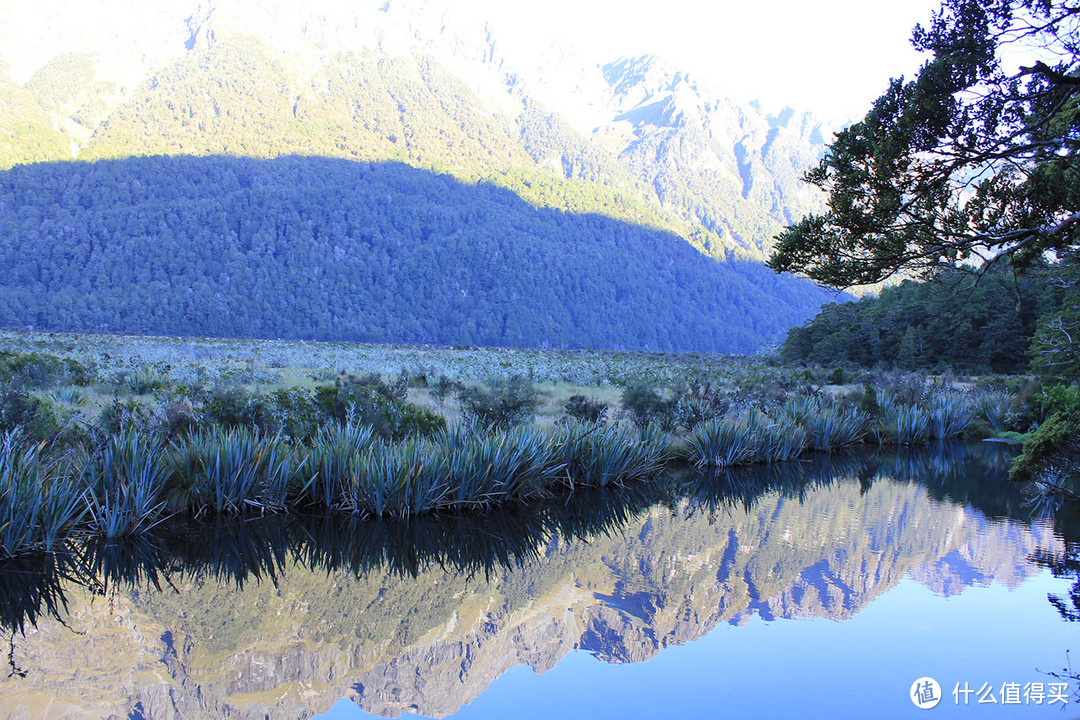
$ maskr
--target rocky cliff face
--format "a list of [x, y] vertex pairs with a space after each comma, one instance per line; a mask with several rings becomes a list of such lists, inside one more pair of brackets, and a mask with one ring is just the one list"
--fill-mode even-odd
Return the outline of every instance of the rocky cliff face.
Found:
[[657, 507], [632, 519], [620, 534], [573, 541], [552, 537], [537, 561], [481, 575], [429, 566], [413, 578], [388, 569], [358, 577], [346, 571], [312, 570], [298, 558], [286, 561], [277, 577], [239, 585], [203, 572], [174, 574], [161, 590], [148, 586], [116, 588], [103, 598], [75, 588], [69, 592], [69, 613], [62, 621], [45, 621], [13, 641], [13, 661], [27, 676], [0, 680], [0, 704], [12, 718], [51, 717], [308, 717], [347, 695], [371, 713], [392, 717], [408, 711], [443, 717], [476, 697], [511, 666], [528, 665], [543, 673], [572, 650], [584, 650], [609, 663], [640, 662], [670, 646], [692, 641], [721, 623], [739, 624], [747, 618], [849, 617], [908, 575], [943, 593], [959, 592], [972, 583], [1001, 582], [1013, 587], [1037, 570], [1027, 561], [1034, 548], [1060, 549], [1050, 527], [987, 519], [971, 508], [933, 500], [919, 485], [880, 481], [863, 493], [853, 480], [808, 490], [801, 501], [765, 494], [751, 507], [711, 513], [687, 501], [675, 508]]

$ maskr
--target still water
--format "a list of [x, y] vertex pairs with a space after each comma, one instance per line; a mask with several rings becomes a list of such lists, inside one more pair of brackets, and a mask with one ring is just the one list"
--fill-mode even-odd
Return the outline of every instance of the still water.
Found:
[[[1073, 596], [1080, 534], [1065, 512], [1034, 511], [1004, 479], [1009, 452], [986, 444], [942, 447], [925, 452], [834, 457], [716, 476], [669, 478], [657, 487], [579, 494], [570, 502], [497, 513], [399, 524], [326, 518], [291, 518], [162, 527], [143, 543], [77, 545], [70, 556], [6, 567], [0, 577], [0, 619], [11, 650], [0, 688], [0, 716], [15, 718], [105, 717], [128, 718], [371, 718], [413, 714], [454, 718], [859, 717], [1076, 718], [1078, 681], [1071, 676], [1070, 648], [1080, 674], [1080, 624]], [[915, 705], [929, 697], [938, 705], [928, 712]]]

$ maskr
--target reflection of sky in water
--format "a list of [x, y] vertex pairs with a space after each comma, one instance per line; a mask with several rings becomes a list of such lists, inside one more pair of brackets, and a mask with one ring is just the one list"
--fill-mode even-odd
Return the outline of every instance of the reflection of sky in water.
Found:
[[[976, 689], [988, 681], [998, 699], [1003, 682], [1058, 682], [1039, 671], [1060, 670], [1066, 663], [1065, 651], [1072, 648], [1080, 672], [1080, 624], [1066, 624], [1046, 598], [1048, 593], [1066, 596], [1070, 583], [1045, 571], [1012, 590], [1000, 584], [970, 587], [954, 597], [941, 597], [911, 578], [903, 581], [849, 619], [839, 622], [828, 619], [765, 621], [755, 617], [741, 627], [721, 625], [697, 641], [666, 649], [646, 662], [617, 665], [600, 662], [585, 652], [573, 652], [543, 676], [522, 665], [509, 670], [469, 705], [465, 705], [453, 718], [543, 718], [782, 717], [833, 718], [952, 717], [1055, 718], [1080, 716], [1080, 709], [1071, 705], [1062, 714], [1061, 705], [978, 705], [975, 693], [967, 707], [956, 705], [951, 692], [958, 681]], [[906, 697], [912, 681], [923, 676], [933, 677], [942, 685], [943, 701], [931, 711], [918, 710]], [[345, 699], [319, 718], [336, 719], [374, 717]]]
[[[0, 678], [0, 717], [52, 717], [58, 701], [80, 716], [291, 719], [329, 709], [331, 718], [369, 717], [359, 707], [388, 716], [410, 711], [467, 718], [686, 717], [920, 717], [907, 695], [915, 678], [934, 676], [945, 690], [938, 716], [1072, 717], [1080, 713], [1035, 706], [954, 706], [951, 693], [954, 684], [1052, 682], [1035, 669], [1061, 668], [1080, 626], [1063, 622], [1046, 594], [1066, 596], [1070, 586], [1030, 561], [1037, 548], [1060, 553], [1080, 536], [1069, 513], [1033, 524], [1016, 487], [1002, 481], [1010, 457], [978, 444], [933, 452], [839, 456], [670, 484], [575, 496], [575, 502], [398, 524], [301, 517], [204, 524], [193, 535], [183, 526], [162, 527], [156, 541], [125, 547], [88, 543], [69, 570], [96, 568], [89, 576], [55, 585], [43, 568], [0, 579], [0, 611], [44, 612], [35, 630], [12, 638], [12, 659], [28, 676]], [[34, 587], [46, 593], [66, 584], [70, 606], [63, 621], [34, 606]]]

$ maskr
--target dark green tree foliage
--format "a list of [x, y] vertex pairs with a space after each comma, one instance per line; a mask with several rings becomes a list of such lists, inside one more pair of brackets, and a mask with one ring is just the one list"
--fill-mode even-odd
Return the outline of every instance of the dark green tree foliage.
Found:
[[1052, 283], [1062, 294], [1062, 302], [1058, 307], [1044, 315], [1033, 339], [1031, 351], [1033, 369], [1046, 376], [1065, 378], [1080, 378], [1080, 253], [1069, 253], [1057, 264]]
[[464, 388], [460, 390], [458, 396], [463, 414], [468, 421], [484, 428], [495, 430], [503, 430], [519, 425], [528, 424], [533, 420], [540, 401], [540, 393], [531, 380], [520, 375], [515, 375], [507, 379], [494, 379], [483, 386]]
[[[915, 47], [933, 55], [912, 81], [894, 80], [864, 119], [838, 134], [820, 164], [806, 178], [829, 194], [828, 209], [823, 215], [809, 215], [781, 233], [769, 265], [778, 270], [798, 270], [823, 283], [840, 287], [877, 282], [903, 270], [929, 273], [964, 260], [987, 264], [1008, 257], [1016, 268], [1028, 266], [1049, 251], [1065, 253], [1080, 245], [1080, 60], [1080, 6], [1071, 0], [946, 0], [929, 28], [917, 27], [912, 37]], [[1026, 67], [1007, 66], [1001, 58], [1007, 49], [1032, 58]]]
[[400, 440], [410, 436], [429, 436], [446, 427], [445, 418], [406, 401], [410, 378], [403, 372], [393, 384], [387, 384], [377, 373], [362, 376], [346, 375], [337, 378], [333, 387], [326, 386], [317, 388], [314, 397], [315, 403], [326, 419], [342, 424], [350, 422], [371, 427], [377, 435], [387, 439]]
[[155, 157], [85, 163], [60, 163], [20, 166], [0, 174], [0, 326], [52, 330], [510, 346], [537, 346], [745, 352], [810, 316], [828, 296], [805, 281], [775, 275], [759, 264], [717, 263], [700, 255], [677, 236], [603, 217], [536, 208], [505, 189], [485, 184], [472, 185], [408, 166], [301, 157], [263, 160], [217, 157]]
[[1056, 308], [1059, 294], [1047, 281], [1045, 269], [1015, 278], [1009, 268], [999, 265], [980, 278], [959, 270], [943, 273], [936, 282], [922, 283], [907, 280], [899, 286], [885, 288], [878, 297], [868, 296], [856, 302], [827, 305], [820, 314], [804, 325], [791, 329], [781, 349], [782, 358], [787, 362], [826, 364], [846, 363], [864, 367], [889, 367], [1013, 373], [1024, 371], [1028, 365], [1028, 350], [1039, 317]]

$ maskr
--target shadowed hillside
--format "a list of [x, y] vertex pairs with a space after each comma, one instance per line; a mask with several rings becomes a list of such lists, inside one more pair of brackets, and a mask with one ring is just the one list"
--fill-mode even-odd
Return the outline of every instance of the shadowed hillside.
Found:
[[0, 325], [50, 330], [544, 347], [587, 347], [698, 351], [747, 352], [813, 314], [829, 296], [806, 282], [780, 277], [752, 262], [720, 264], [701, 255], [675, 235], [606, 218], [532, 206], [508, 190], [481, 183], [474, 185], [396, 163], [374, 164], [304, 156], [261, 160], [214, 156], [141, 158], [19, 166], [0, 175]]

